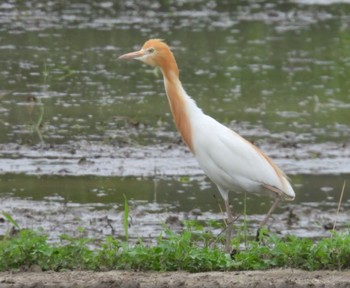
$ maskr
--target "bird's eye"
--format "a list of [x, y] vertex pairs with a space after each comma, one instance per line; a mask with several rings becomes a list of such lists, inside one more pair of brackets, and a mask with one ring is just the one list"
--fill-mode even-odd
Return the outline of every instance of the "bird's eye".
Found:
[[155, 52], [155, 49], [153, 48], [149, 48], [148, 51], [149, 54], [151, 54]]

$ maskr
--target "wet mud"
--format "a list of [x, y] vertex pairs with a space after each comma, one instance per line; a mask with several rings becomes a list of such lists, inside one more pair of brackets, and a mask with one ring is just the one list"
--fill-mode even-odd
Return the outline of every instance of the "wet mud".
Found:
[[[189, 177], [199, 175], [204, 176], [195, 159], [182, 144], [168, 146], [120, 147], [82, 142], [69, 145], [26, 146], [14, 144], [0, 144], [0, 173], [10, 173], [43, 176], [47, 175], [74, 176], [88, 175], [118, 177], [132, 176], [137, 177], [164, 177], [177, 175]], [[56, 195], [49, 195], [42, 201], [14, 196], [10, 192], [1, 197], [1, 207], [15, 219], [22, 228], [43, 228], [52, 241], [57, 241], [62, 233], [79, 237], [78, 227], [84, 227], [83, 235], [98, 239], [102, 239], [107, 235], [123, 238], [123, 210], [120, 204], [111, 202], [107, 205], [99, 203], [80, 203], [63, 199]], [[263, 147], [289, 175], [298, 174], [343, 174], [350, 173], [350, 149], [345, 145], [338, 145], [334, 143], [301, 146], [271, 143]], [[342, 209], [337, 213], [336, 200], [333, 195], [333, 203], [325, 205], [317, 201], [300, 203], [288, 202], [282, 204], [281, 213], [274, 215], [269, 224], [271, 231], [282, 234], [291, 234], [303, 237], [317, 238], [329, 236], [335, 221], [338, 228], [346, 227], [348, 220], [346, 210], [349, 205], [349, 200], [342, 204]], [[164, 223], [169, 224], [175, 231], [181, 231], [185, 220], [197, 220], [205, 222], [211, 220], [222, 221], [224, 214], [194, 207], [189, 212], [178, 208], [174, 202], [149, 202], [134, 200], [130, 202], [130, 239], [141, 237], [147, 242], [152, 242], [162, 232]], [[254, 235], [264, 215], [247, 215], [250, 236]], [[0, 224], [0, 234], [4, 235], [11, 226], [3, 218]], [[237, 227], [243, 226], [243, 216], [237, 219]], [[218, 235], [221, 230], [212, 231]], [[323, 186], [324, 191], [331, 188]]]
[[[77, 176], [86, 175], [109, 176], [141, 176], [146, 177], [159, 175], [163, 176], [184, 175], [191, 176], [204, 174], [193, 156], [185, 146], [180, 144], [153, 145], [138, 147], [128, 147], [108, 145], [84, 141], [62, 145], [43, 145], [29, 146], [14, 144], [0, 144], [0, 174], [9, 173], [21, 173], [29, 175], [72, 175]], [[288, 141], [276, 143], [272, 142], [259, 145], [288, 175], [305, 174], [350, 174], [350, 143], [340, 143], [328, 142], [313, 144], [299, 144]]]
[[[96, 204], [87, 204], [65, 203], [54, 201], [35, 201], [10, 197], [1, 199], [2, 209], [11, 215], [22, 228], [41, 229], [49, 236], [49, 241], [59, 242], [61, 234], [66, 234], [76, 237], [90, 237], [95, 239], [93, 245], [98, 245], [105, 237], [110, 235], [117, 238], [124, 239], [124, 233], [123, 222], [124, 212], [116, 207], [101, 208]], [[223, 229], [219, 227], [214, 228], [208, 225], [208, 221], [217, 221], [223, 227], [224, 214], [194, 209], [188, 212], [180, 211], [168, 204], [146, 203], [136, 201], [130, 204], [129, 221], [129, 241], [135, 242], [142, 238], [145, 243], [155, 244], [156, 238], [161, 235], [165, 225], [174, 231], [182, 232], [185, 227], [184, 222], [188, 220], [195, 220], [202, 224], [215, 235], [219, 235]], [[335, 207], [326, 210], [318, 207], [317, 203], [306, 203], [302, 204], [289, 204], [285, 206], [282, 213], [274, 215], [267, 225], [271, 232], [283, 235], [288, 234], [315, 239], [330, 236], [334, 223], [339, 231], [346, 230], [348, 226], [348, 215], [345, 207], [338, 214]], [[249, 237], [254, 238], [259, 225], [263, 219], [264, 215], [254, 215], [246, 215]], [[12, 227], [2, 215], [0, 220], [0, 234], [12, 233]], [[235, 232], [243, 228], [244, 218], [241, 214], [235, 222]]]

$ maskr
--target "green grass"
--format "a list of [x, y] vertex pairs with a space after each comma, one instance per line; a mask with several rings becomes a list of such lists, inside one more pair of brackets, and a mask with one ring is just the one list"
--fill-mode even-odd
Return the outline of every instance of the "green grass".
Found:
[[19, 231], [15, 236], [6, 236], [0, 242], [0, 271], [25, 269], [37, 264], [43, 270], [49, 270], [60, 271], [70, 269], [79, 269], [100, 271], [120, 269], [133, 270], [174, 271], [179, 270], [194, 272], [213, 271], [269, 269], [279, 267], [298, 268], [308, 270], [331, 269], [340, 270], [350, 268], [350, 232], [344, 233], [334, 232], [330, 238], [325, 238], [315, 242], [309, 239], [292, 236], [279, 237], [275, 235], [263, 236], [260, 242], [247, 240], [243, 247], [238, 239], [232, 240], [237, 252], [232, 256], [222, 252], [222, 245], [210, 240], [213, 236], [202, 226], [195, 222], [191, 222], [186, 225], [186, 230], [179, 234], [165, 228], [163, 234], [159, 236], [155, 245], [147, 245], [140, 241], [136, 244], [108, 237], [96, 248], [92, 248], [93, 239], [80, 237], [75, 238], [65, 235], [61, 235], [61, 243], [50, 243], [44, 231], [24, 230]]

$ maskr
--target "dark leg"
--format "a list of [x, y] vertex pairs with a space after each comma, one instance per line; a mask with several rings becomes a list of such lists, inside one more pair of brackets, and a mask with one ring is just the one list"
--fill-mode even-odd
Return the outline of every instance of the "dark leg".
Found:
[[260, 228], [264, 226], [264, 224], [265, 226], [272, 213], [275, 209], [279, 203], [281, 198], [279, 195], [277, 195], [274, 202], [273, 203], [270, 209], [267, 213], [264, 219], [260, 225]]
[[225, 248], [226, 252], [231, 253], [231, 240], [232, 230], [233, 218], [232, 213], [230, 208], [228, 199], [226, 200], [224, 200], [226, 209], [227, 217], [227, 221], [226, 238], [226, 243]]

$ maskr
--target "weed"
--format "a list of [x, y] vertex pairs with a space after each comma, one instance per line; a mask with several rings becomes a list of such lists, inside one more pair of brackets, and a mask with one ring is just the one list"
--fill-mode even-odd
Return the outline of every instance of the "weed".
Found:
[[1, 211], [1, 213], [8, 222], [16, 228], [18, 229], [20, 228], [19, 225], [12, 217], [9, 213], [3, 211], [2, 213]]
[[125, 195], [123, 195], [124, 197], [124, 215], [123, 224], [125, 239], [127, 243], [128, 241], [128, 236], [129, 220], [129, 210], [128, 201]]
[[51, 256], [51, 252], [52, 248], [47, 243], [47, 236], [39, 232], [35, 232], [31, 230], [21, 230], [18, 234], [11, 238], [6, 238], [0, 242], [0, 270], [6, 270], [18, 268], [27, 267], [36, 264], [45, 268], [44, 262]]
[[92, 239], [81, 237], [76, 238], [66, 235], [61, 235], [61, 243], [49, 243], [47, 236], [43, 231], [23, 230], [11, 238], [7, 237], [0, 241], [0, 271], [29, 268], [33, 265], [38, 265], [43, 270], [53, 270], [57, 271], [68, 269], [109, 270], [115, 269], [134, 270], [172, 271], [181, 270], [193, 272], [239, 270], [257, 270], [281, 267], [297, 268], [306, 270], [329, 269], [341, 270], [350, 268], [350, 233], [333, 232], [332, 237], [315, 242], [309, 239], [292, 236], [288, 236], [281, 238], [274, 235], [268, 235], [263, 230], [260, 237], [261, 241], [247, 240], [244, 250], [238, 250], [233, 259], [227, 254], [222, 251], [222, 245], [208, 245], [205, 229], [198, 223], [190, 222], [185, 224], [188, 229], [180, 234], [176, 233], [165, 227], [163, 233], [158, 237], [156, 245], [148, 246], [141, 241], [136, 244], [118, 240], [109, 236], [96, 248], [91, 248]]
[[[340, 209], [342, 201], [343, 196], [344, 194], [346, 183], [346, 181], [344, 181], [342, 189], [339, 200], [338, 204], [337, 213], [336, 211], [336, 216], [340, 215], [339, 214]], [[333, 226], [333, 232], [336, 228], [336, 218], [335, 218]]]

